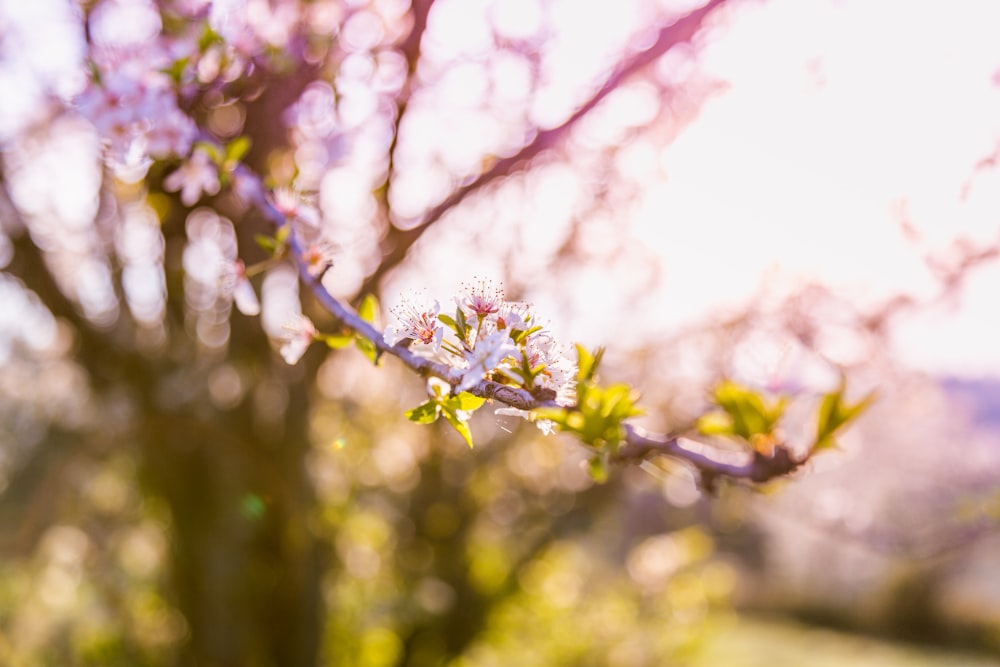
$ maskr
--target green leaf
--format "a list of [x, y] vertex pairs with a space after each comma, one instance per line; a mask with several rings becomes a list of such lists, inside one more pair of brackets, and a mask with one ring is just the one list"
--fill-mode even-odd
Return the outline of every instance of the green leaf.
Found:
[[269, 253], [274, 254], [279, 244], [275, 238], [261, 234], [256, 234], [254, 239], [257, 245]]
[[837, 389], [824, 396], [818, 412], [816, 440], [812, 451], [819, 451], [836, 447], [835, 434], [850, 422], [855, 419], [875, 401], [874, 391], [853, 405], [849, 405], [844, 402], [845, 383], [843, 379]]
[[354, 335], [321, 335], [320, 337], [327, 346], [332, 349], [341, 349], [350, 345], [354, 339]]
[[180, 83], [182, 79], [183, 73], [187, 65], [191, 60], [189, 56], [185, 56], [176, 60], [171, 63], [170, 67], [162, 71], [175, 83]]
[[206, 49], [214, 43], [222, 41], [219, 35], [206, 24], [206, 25], [199, 40], [199, 52], [204, 53]]
[[405, 413], [406, 418], [411, 421], [421, 424], [427, 424], [435, 422], [439, 415], [439, 407], [437, 402], [432, 399], [425, 402]]
[[372, 294], [368, 294], [363, 299], [358, 309], [358, 315], [365, 321], [374, 325], [376, 322], [376, 318], [379, 310], [378, 299]]
[[715, 393], [715, 401], [729, 416], [732, 422], [733, 432], [740, 437], [749, 439], [754, 433], [766, 432], [766, 421], [763, 415], [764, 409], [761, 399], [745, 388], [727, 380], [717, 387]]
[[465, 440], [469, 448], [473, 448], [473, 443], [471, 431], [467, 423], [460, 418], [457, 414], [446, 409], [442, 409], [442, 413], [445, 418]]
[[578, 370], [577, 377], [579, 382], [584, 382], [593, 380], [604, 353], [604, 348], [599, 346], [592, 355], [583, 345], [577, 344], [576, 349], [578, 357]]
[[704, 435], [734, 435], [732, 418], [726, 413], [715, 411], [703, 415], [698, 418], [696, 422], [696, 429]]
[[595, 482], [600, 483], [606, 482], [608, 478], [608, 461], [606, 456], [600, 455], [595, 455], [588, 460], [588, 473]]
[[470, 412], [478, 409], [485, 403], [485, 399], [463, 391], [457, 395], [448, 399], [450, 405], [453, 401], [456, 409]]
[[602, 416], [614, 418], [619, 421], [623, 419], [641, 414], [641, 410], [635, 407], [636, 396], [630, 386], [623, 384], [616, 384], [605, 389], [600, 412]]
[[[375, 326], [379, 311], [378, 299], [373, 294], [369, 294], [364, 297], [358, 309], [358, 314], [361, 319]], [[357, 333], [355, 338], [357, 347], [373, 364], [378, 365], [379, 357], [379, 352], [373, 343], [361, 334]]]
[[574, 431], [580, 434], [583, 439], [589, 444], [593, 444], [586, 437], [588, 422], [586, 418], [582, 413], [575, 411], [569, 411], [566, 416], [564, 423], [567, 429]]
[[748, 440], [756, 434], [768, 434], [773, 431], [784, 411], [787, 401], [783, 397], [768, 405], [760, 393], [729, 380], [725, 380], [715, 389], [714, 400], [728, 416], [731, 421], [730, 433]]
[[440, 321], [447, 326], [457, 333], [458, 333], [458, 325], [454, 319], [449, 316], [442, 313], [438, 315], [439, 322]]
[[516, 329], [512, 329], [509, 334], [511, 339], [518, 344], [522, 343], [529, 336], [543, 329], [541, 325], [531, 327], [526, 330]]
[[247, 153], [251, 146], [251, 139], [246, 135], [241, 135], [226, 145], [225, 150], [225, 161], [227, 165], [231, 165], [241, 160]]
[[201, 148], [209, 155], [216, 166], [220, 166], [222, 161], [223, 156], [220, 152], [219, 147], [214, 143], [206, 141], [197, 141], [195, 144], [195, 148]]
[[378, 365], [379, 359], [379, 352], [373, 343], [359, 333], [354, 336], [356, 346], [374, 365]]
[[569, 412], [567, 409], [558, 407], [541, 407], [530, 410], [531, 419], [546, 419], [560, 426], [565, 426]]
[[470, 330], [465, 313], [459, 306], [456, 310], [456, 314], [455, 321], [457, 326], [456, 331], [460, 339], [468, 343], [468, 339], [467, 335]]

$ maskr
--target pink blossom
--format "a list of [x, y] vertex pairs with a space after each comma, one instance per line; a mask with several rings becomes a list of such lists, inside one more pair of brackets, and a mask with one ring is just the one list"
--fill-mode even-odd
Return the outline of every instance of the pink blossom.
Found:
[[305, 248], [302, 254], [302, 259], [306, 266], [307, 271], [309, 275], [315, 278], [321, 278], [326, 271], [333, 265], [333, 257], [334, 247], [333, 243], [325, 239], [321, 239], [312, 243]]
[[231, 295], [238, 310], [245, 315], [254, 316], [260, 314], [260, 303], [255, 291], [246, 274], [245, 266], [242, 260], [227, 262], [223, 267], [221, 279], [223, 286], [223, 291]]
[[406, 298], [398, 305], [390, 310], [398, 320], [398, 324], [388, 326], [383, 336], [388, 345], [395, 345], [401, 341], [408, 339], [430, 347], [435, 353], [440, 350], [444, 331], [437, 318], [441, 307], [436, 300], [432, 304], [414, 295], [412, 298]]
[[306, 195], [288, 187], [275, 188], [272, 197], [272, 203], [279, 212], [288, 219], [301, 222], [312, 228], [318, 229], [322, 221], [318, 207]]
[[199, 148], [175, 171], [168, 175], [164, 181], [164, 189], [172, 192], [181, 191], [181, 200], [187, 206], [193, 206], [204, 194], [213, 195], [219, 193], [220, 187], [217, 167], [207, 152]]
[[573, 401], [575, 390], [576, 366], [563, 352], [562, 348], [548, 332], [543, 330], [531, 335], [525, 343], [523, 354], [532, 368], [543, 365], [543, 369], [536, 378], [538, 386], [555, 391], [557, 395], [556, 401], [563, 405], [570, 405]]
[[518, 351], [505, 331], [498, 331], [478, 339], [475, 348], [465, 353], [464, 357], [467, 367], [462, 374], [462, 379], [458, 387], [458, 391], [467, 391], [483, 380], [486, 374], [495, 370], [506, 357]]
[[198, 130], [193, 120], [183, 112], [175, 108], [160, 113], [159, 122], [151, 124], [147, 133], [147, 151], [153, 157], [162, 159], [177, 155], [184, 155], [189, 151], [197, 136]]
[[480, 318], [485, 318], [499, 312], [504, 299], [502, 287], [494, 287], [492, 281], [481, 280], [469, 286], [463, 286], [463, 291], [456, 300], [457, 305], [468, 315]]
[[317, 338], [318, 332], [311, 320], [304, 315], [299, 314], [293, 322], [285, 326], [288, 332], [283, 338], [280, 353], [287, 364], [294, 365], [299, 361], [313, 341]]
[[116, 172], [127, 174], [130, 179], [143, 178], [153, 158], [159, 159], [187, 155], [196, 137], [197, 129], [192, 119], [178, 108], [176, 82], [163, 73], [180, 59], [190, 54], [197, 45], [188, 39], [175, 39], [171, 41], [159, 40], [123, 45], [97, 45], [91, 53], [97, 76], [75, 100], [76, 107], [94, 126], [107, 148], [106, 161]]
[[531, 326], [529, 323], [533, 317], [528, 304], [521, 302], [502, 302], [497, 313], [496, 324], [498, 329], [511, 331], [516, 330], [526, 331]]

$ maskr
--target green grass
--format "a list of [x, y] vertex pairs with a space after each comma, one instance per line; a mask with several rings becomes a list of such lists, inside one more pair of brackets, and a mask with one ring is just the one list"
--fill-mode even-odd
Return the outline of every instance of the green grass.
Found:
[[687, 667], [987, 667], [1000, 667], [1000, 656], [996, 657], [897, 643], [799, 624], [789, 621], [741, 616], [719, 624], [705, 639], [698, 653], [687, 663]]

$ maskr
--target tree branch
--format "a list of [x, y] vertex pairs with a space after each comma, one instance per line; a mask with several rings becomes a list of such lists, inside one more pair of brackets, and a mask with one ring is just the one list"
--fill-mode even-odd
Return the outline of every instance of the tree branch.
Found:
[[489, 169], [481, 173], [427, 212], [419, 224], [406, 230], [392, 228], [382, 243], [382, 260], [374, 272], [367, 277], [359, 291], [360, 295], [376, 292], [383, 278], [404, 260], [409, 250], [430, 226], [436, 223], [442, 216], [469, 196], [496, 180], [513, 174], [526, 168], [531, 160], [539, 154], [560, 144], [571, 129], [606, 97], [630, 77], [652, 63], [675, 46], [690, 41], [703, 24], [708, 14], [727, 0], [710, 0], [705, 5], [660, 30], [653, 43], [621, 62], [589, 100], [560, 125], [554, 128], [537, 132], [532, 140], [513, 155], [499, 160]]
[[[559, 144], [576, 124], [628, 78], [654, 61], [676, 45], [691, 40], [710, 12], [726, 0], [710, 0], [701, 8], [660, 30], [655, 41], [620, 64], [591, 98], [558, 127], [540, 132], [515, 154], [499, 161], [426, 213], [419, 226], [408, 230], [393, 230], [386, 239], [382, 263], [364, 282], [358, 294], [373, 293], [383, 277], [403, 260], [409, 249], [431, 225], [470, 195], [492, 182], [525, 168], [530, 160], [542, 152]], [[239, 176], [257, 184], [249, 191], [252, 202], [276, 228], [288, 228], [288, 249], [303, 282], [313, 293], [323, 307], [339, 321], [340, 325], [371, 343], [378, 358], [386, 354], [396, 358], [421, 377], [437, 377], [455, 387], [463, 378], [457, 369], [415, 354], [404, 342], [393, 346], [386, 343], [381, 332], [348, 305], [328, 292], [303, 259], [304, 249], [292, 223], [266, 198], [259, 176], [243, 164], [236, 167]], [[730, 462], [718, 459], [684, 445], [681, 437], [648, 433], [630, 424], [624, 424], [624, 441], [612, 459], [621, 463], [635, 463], [657, 455], [684, 461], [699, 473], [704, 487], [711, 490], [717, 478], [742, 479], [760, 483], [790, 473], [802, 465], [808, 457], [799, 460], [783, 445], [776, 446], [771, 456], [747, 452], [742, 461]], [[543, 407], [562, 407], [549, 398], [540, 398], [525, 389], [483, 379], [468, 391], [473, 394], [520, 410], [531, 410]], [[424, 0], [415, 7], [414, 28], [400, 47], [407, 59], [412, 77], [419, 54], [419, 46], [432, 0]]]
[[[401, 127], [412, 93], [421, 51], [421, 43], [426, 30], [428, 17], [434, 0], [413, 0], [411, 8], [413, 24], [407, 36], [398, 46], [407, 63], [407, 73], [406, 78], [396, 98], [396, 109], [391, 140], [386, 152], [387, 158], [386, 169], [382, 187], [377, 190], [377, 197], [385, 219], [389, 236], [400, 233], [391, 223], [389, 196], [395, 167]], [[361, 290], [357, 296], [361, 297], [371, 290]]]
[[760, 483], [789, 474], [805, 463], [809, 458], [796, 458], [788, 448], [780, 445], [775, 447], [773, 455], [769, 457], [756, 452], [743, 456], [744, 461], [735, 463], [723, 461], [684, 446], [683, 442], [695, 442], [681, 437], [662, 435], [650, 435], [632, 424], [625, 424], [625, 444], [620, 448], [615, 460], [621, 462], [639, 462], [653, 455], [663, 455], [685, 461], [696, 469], [702, 477], [702, 484], [710, 491], [716, 478], [723, 477], [747, 480]]

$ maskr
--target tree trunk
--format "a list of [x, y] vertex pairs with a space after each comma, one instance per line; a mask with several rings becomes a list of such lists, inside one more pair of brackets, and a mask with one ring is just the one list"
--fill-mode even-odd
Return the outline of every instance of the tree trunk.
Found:
[[[291, 396], [282, 433], [255, 428], [249, 406], [232, 413], [191, 408], [180, 414], [152, 413], [147, 421], [142, 446], [144, 473], [154, 492], [166, 500], [171, 510], [173, 545], [173, 587], [190, 629], [185, 662], [203, 667], [307, 666], [316, 665], [322, 632], [321, 578], [323, 570], [322, 547], [306, 526], [315, 501], [302, 463], [307, 449], [308, 406], [303, 396]], [[304, 393], [302, 386], [289, 388], [292, 393]]]

